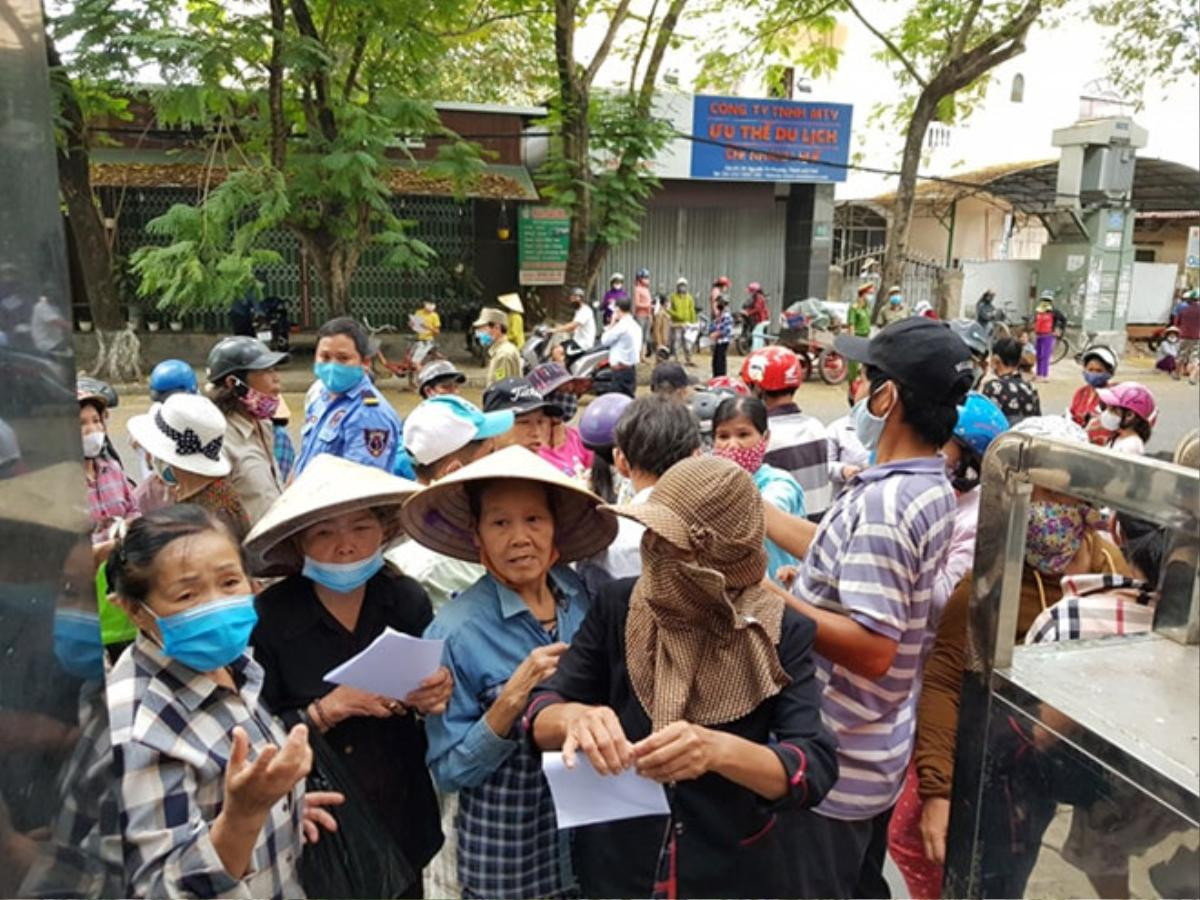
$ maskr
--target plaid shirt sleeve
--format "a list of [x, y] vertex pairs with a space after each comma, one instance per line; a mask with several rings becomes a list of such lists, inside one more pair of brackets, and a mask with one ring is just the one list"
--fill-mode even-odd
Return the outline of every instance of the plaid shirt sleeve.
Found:
[[289, 478], [294, 467], [296, 454], [294, 445], [285, 426], [281, 425], [275, 425], [273, 446], [275, 459], [281, 480], [286, 483]]

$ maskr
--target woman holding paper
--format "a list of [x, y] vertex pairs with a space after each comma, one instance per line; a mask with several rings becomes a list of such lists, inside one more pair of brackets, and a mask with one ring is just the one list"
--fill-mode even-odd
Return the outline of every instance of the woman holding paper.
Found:
[[427, 741], [419, 714], [437, 717], [445, 708], [452, 686], [449, 670], [441, 666], [417, 690], [399, 700], [324, 681], [326, 673], [362, 652], [387, 628], [418, 637], [432, 619], [432, 606], [422, 587], [383, 564], [382, 550], [400, 534], [399, 507], [420, 487], [382, 471], [328, 455], [318, 456], [271, 507], [245, 541], [250, 568], [258, 576], [286, 576], [258, 594], [259, 623], [251, 636], [255, 654], [265, 671], [263, 698], [278, 716], [304, 722], [321, 733], [418, 876], [407, 896], [421, 896], [421, 871], [443, 843], [437, 802], [424, 759]]
[[562, 749], [566, 765], [577, 765], [580, 753], [603, 775], [633, 767], [643, 776], [668, 785], [671, 819], [651, 816], [576, 828], [574, 860], [585, 897], [630, 897], [662, 892], [671, 897], [799, 897], [799, 871], [820, 861], [806, 857], [804, 838], [789, 825], [787, 810], [817, 805], [837, 778], [836, 742], [823, 723], [812, 646], [815, 627], [762, 586], [767, 573], [762, 506], [751, 478], [736, 465], [711, 457], [694, 457], [669, 468], [645, 504], [613, 508], [648, 528], [642, 544], [642, 577], [615, 583], [601, 592], [553, 677], [538, 688], [524, 717], [535, 744], [545, 750]]
[[429, 763], [441, 790], [460, 794], [456, 827], [459, 881], [463, 897], [558, 898], [578, 896], [577, 882], [571, 870], [569, 835], [558, 830], [540, 759], [523, 738], [519, 720], [534, 687], [552, 673], [591, 605], [581, 580], [564, 564], [595, 554], [614, 539], [617, 529], [616, 517], [599, 509], [600, 499], [526, 448], [515, 446], [496, 452], [436, 482], [408, 501], [401, 516], [407, 532], [422, 545], [455, 558], [482, 563], [488, 573], [439, 611], [425, 637], [445, 639], [445, 658], [454, 675], [454, 690], [445, 715], [429, 720]]

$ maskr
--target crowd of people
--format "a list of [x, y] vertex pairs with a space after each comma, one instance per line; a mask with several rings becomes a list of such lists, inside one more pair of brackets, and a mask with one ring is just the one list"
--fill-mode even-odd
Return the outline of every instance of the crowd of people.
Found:
[[[353, 319], [334, 319], [320, 328], [298, 447], [292, 446], [278, 369], [288, 358], [247, 337], [224, 338], [212, 348], [201, 385], [185, 362], [166, 361], [151, 376], [152, 408], [128, 423], [134, 458], [123, 464], [107, 430], [109, 398], [100, 386], [80, 381], [80, 426], [99, 591], [62, 632], [88, 642], [75, 619], [97, 622], [92, 661], [70, 671], [105, 688], [97, 707], [110, 732], [63, 790], [74, 842], [116, 895], [579, 897], [584, 896], [889, 896], [883, 861], [890, 850], [915, 897], [939, 896], [984, 453], [1006, 429], [1141, 454], [1158, 414], [1149, 388], [1115, 380], [1117, 356], [1101, 346], [1083, 356], [1083, 384], [1063, 416], [1045, 414], [1010, 338], [989, 344], [925, 316], [900, 316], [871, 335], [869, 322], [836, 341], [854, 368], [847, 415], [826, 425], [801, 410], [801, 360], [783, 346], [753, 351], [738, 372], [701, 385], [679, 362], [654, 367], [649, 393], [634, 397], [646, 339], [641, 273], [633, 297], [618, 295], [601, 334], [622, 389], [580, 404], [588, 382], [553, 360], [523, 374], [506, 311], [484, 309], [474, 327], [492, 353], [481, 408], [459, 395], [467, 378], [447, 359], [429, 360], [416, 378], [422, 401], [403, 421], [369, 377], [369, 337]], [[1163, 536], [1038, 487], [1028, 527], [1018, 638], [1033, 642], [1149, 629]], [[540, 760], [551, 749], [608, 775], [630, 769], [667, 786], [670, 814], [560, 830]], [[409, 695], [394, 698], [325, 680], [387, 630], [445, 641], [442, 664]], [[1032, 860], [999, 856], [984, 863], [1000, 894], [1020, 895]], [[1013, 838], [1035, 854], [1048, 819], [1043, 808], [1013, 824]], [[580, 292], [565, 332], [586, 342], [596, 326]], [[36, 864], [25, 880], [30, 892], [49, 891]]]

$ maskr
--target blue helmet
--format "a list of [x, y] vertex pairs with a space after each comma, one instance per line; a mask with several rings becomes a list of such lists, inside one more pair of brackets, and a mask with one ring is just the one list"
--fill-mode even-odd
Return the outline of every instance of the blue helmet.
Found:
[[183, 360], [175, 359], [167, 359], [156, 365], [150, 375], [149, 383], [151, 400], [161, 402], [174, 393], [182, 393], [196, 394], [198, 390], [197, 380], [192, 367]]
[[640, 279], [643, 278], [650, 278], [650, 271], [644, 267], [637, 270], [636, 277]]
[[968, 393], [964, 402], [958, 409], [958, 420], [953, 432], [953, 437], [981, 459], [992, 441], [1009, 427], [1008, 421], [997, 405], [991, 400], [980, 393], [972, 391]]

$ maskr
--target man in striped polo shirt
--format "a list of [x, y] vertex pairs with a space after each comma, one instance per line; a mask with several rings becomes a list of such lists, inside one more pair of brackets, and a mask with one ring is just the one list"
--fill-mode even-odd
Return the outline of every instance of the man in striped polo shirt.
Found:
[[971, 358], [964, 344], [941, 323], [921, 317], [894, 323], [871, 338], [838, 337], [837, 351], [865, 365], [871, 390], [852, 413], [858, 435], [876, 462], [851, 479], [814, 534], [794, 588], [802, 611], [816, 620], [819, 674], [824, 684], [821, 712], [838, 739], [839, 780], [819, 807], [799, 814], [797, 837], [827, 862], [811, 869], [805, 896], [888, 897], [890, 892], [882, 874], [887, 842], [887, 827], [911, 753], [921, 666], [935, 634], [936, 610], [932, 609], [934, 575], [947, 554], [956, 504], [939, 449], [951, 436], [958, 408], [972, 382]]
[[764, 462], [789, 472], [803, 488], [806, 513], [810, 521], [819, 521], [832, 501], [833, 493], [828, 464], [828, 443], [826, 429], [816, 418], [802, 413], [795, 401], [795, 393], [802, 381], [800, 362], [795, 353], [784, 347], [773, 345], [752, 352], [744, 361], [741, 373], [742, 379], [767, 408], [770, 439]]

